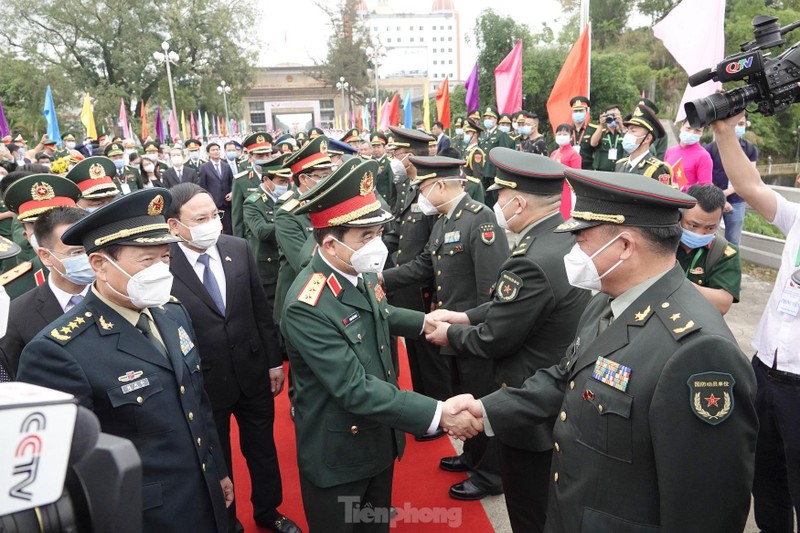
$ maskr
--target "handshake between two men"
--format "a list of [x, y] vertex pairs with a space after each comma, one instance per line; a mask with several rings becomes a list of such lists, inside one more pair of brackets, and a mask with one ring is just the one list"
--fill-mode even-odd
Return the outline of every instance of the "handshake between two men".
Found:
[[[470, 394], [461, 394], [445, 401], [443, 406], [440, 425], [448, 434], [463, 441], [476, 435], [484, 430], [482, 403]], [[451, 324], [470, 324], [467, 314], [439, 309], [425, 315], [424, 329], [425, 337], [429, 342], [438, 346], [448, 346], [447, 330]]]

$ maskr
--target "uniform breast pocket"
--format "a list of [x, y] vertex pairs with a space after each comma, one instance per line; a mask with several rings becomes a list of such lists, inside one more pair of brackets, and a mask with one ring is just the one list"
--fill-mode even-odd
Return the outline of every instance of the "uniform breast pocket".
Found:
[[464, 243], [453, 243], [451, 244], [443, 244], [436, 253], [438, 260], [447, 268], [442, 268], [442, 276], [449, 277], [459, 276], [472, 273], [472, 260], [466, 252]]
[[628, 463], [632, 462], [632, 428], [631, 417], [633, 397], [625, 393], [612, 388], [596, 380], [588, 379], [583, 392], [583, 399], [580, 411], [579, 418], [576, 423], [579, 434], [578, 442], [606, 456]]
[[172, 431], [170, 425], [163, 415], [166, 410], [163, 386], [158, 375], [148, 375], [136, 380], [107, 390], [107, 394], [112, 407], [112, 415], [115, 429], [122, 435], [139, 435]]
[[365, 465], [375, 462], [379, 454], [380, 435], [378, 433], [382, 428], [376, 423], [348, 413], [339, 413], [327, 413], [325, 421], [328, 436], [324, 450], [324, 456], [325, 464], [331, 468], [344, 468]]
[[[348, 343], [355, 352], [359, 360], [365, 367], [371, 362], [373, 355], [365, 344], [366, 336], [365, 330], [357, 322], [345, 327], [344, 334], [348, 342]], [[364, 320], [363, 316], [360, 320]]]

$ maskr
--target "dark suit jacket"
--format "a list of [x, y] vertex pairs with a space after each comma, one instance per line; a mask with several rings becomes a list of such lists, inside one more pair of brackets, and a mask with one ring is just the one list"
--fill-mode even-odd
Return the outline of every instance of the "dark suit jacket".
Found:
[[47, 282], [12, 300], [10, 307], [7, 333], [0, 341], [0, 361], [7, 370], [11, 378], [15, 379], [21, 353], [26, 344], [30, 342], [43, 328], [63, 314], [63, 311]]
[[[227, 472], [208, 399], [204, 391], [196, 338], [187, 312], [176, 300], [150, 310], [168, 352], [168, 360], [132, 325], [90, 291], [85, 300], [50, 324], [25, 347], [20, 361], [18, 380], [56, 389], [75, 395], [80, 404], [94, 411], [100, 422], [102, 431], [131, 440], [138, 450], [143, 469], [143, 531], [172, 531], [223, 532], [227, 530], [226, 512], [220, 482]], [[125, 387], [135, 383], [137, 388]]]
[[[559, 365], [537, 371], [520, 389], [504, 388], [482, 399], [491, 427], [498, 436], [521, 426], [558, 417], [553, 430], [554, 448], [546, 531], [705, 532], [731, 532], [744, 530], [750, 504], [758, 421], [754, 407], [756, 380], [751, 366], [718, 311], [685, 278], [684, 271], [676, 265], [637, 299], [598, 336], [598, 324], [609, 298], [601, 293], [591, 300], [578, 326], [578, 336]], [[614, 368], [613, 362], [631, 369], [626, 382]], [[611, 362], [605, 374], [600, 357]], [[714, 493], [713, 506], [706, 498]]]
[[169, 168], [161, 174], [161, 179], [164, 187], [170, 188], [180, 183], [184, 183], [188, 182], [197, 183], [198, 178], [197, 171], [191, 167], [184, 165], [182, 169], [181, 179], [179, 181], [175, 168]]
[[270, 388], [268, 369], [282, 366], [282, 360], [271, 310], [267, 302], [252, 252], [244, 239], [221, 234], [217, 245], [226, 277], [226, 314], [222, 316], [178, 244], [172, 244], [170, 269], [175, 277], [172, 293], [186, 305], [197, 333], [197, 340], [202, 358], [205, 386], [215, 410], [226, 408], [234, 404], [241, 395], [252, 396], [265, 387]]
[[444, 150], [451, 147], [451, 141], [448, 136], [443, 134], [441, 138], [437, 140], [437, 148], [436, 153], [439, 154]]
[[211, 161], [203, 164], [198, 171], [197, 184], [207, 190], [214, 200], [217, 207], [221, 209], [230, 206], [230, 202], [226, 201], [225, 196], [232, 191], [233, 174], [227, 162], [220, 160], [220, 168], [221, 174], [218, 175]]

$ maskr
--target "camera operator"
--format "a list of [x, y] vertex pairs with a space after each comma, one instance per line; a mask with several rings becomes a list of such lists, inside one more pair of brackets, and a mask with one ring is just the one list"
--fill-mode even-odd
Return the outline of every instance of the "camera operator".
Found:
[[768, 221], [780, 229], [787, 236], [777, 279], [751, 345], [757, 350], [752, 362], [758, 385], [755, 406], [759, 421], [753, 489], [755, 521], [760, 531], [793, 531], [793, 512], [800, 515], [800, 455], [796, 452], [800, 446], [800, 419], [796, 416], [800, 406], [800, 314], [798, 308], [800, 294], [800, 205], [787, 200], [765, 184], [743, 150], [735, 131], [736, 125], [745, 117], [741, 114], [712, 123], [718, 149], [726, 174], [737, 194]]
[[625, 153], [622, 147], [623, 130], [620, 110], [618, 105], [611, 105], [605, 109], [599, 118], [599, 127], [594, 130], [590, 139], [590, 144], [594, 148], [593, 163], [592, 167], [594, 170], [609, 171], [614, 171], [617, 159], [623, 157]]

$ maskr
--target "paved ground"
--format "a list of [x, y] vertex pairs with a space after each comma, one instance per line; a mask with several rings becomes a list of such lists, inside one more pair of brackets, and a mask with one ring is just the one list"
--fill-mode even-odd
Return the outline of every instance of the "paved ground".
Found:
[[[761, 280], [752, 276], [745, 274], [742, 279], [741, 302], [734, 305], [726, 317], [726, 321], [737, 339], [741, 348], [749, 357], [754, 351], [750, 345], [750, 341], [753, 335], [774, 283]], [[510, 533], [511, 529], [506, 512], [503, 495], [484, 498], [483, 504], [496, 532]], [[758, 532], [751, 515], [744, 533], [754, 533]], [[460, 450], [460, 441], [454, 440], [455, 446]]]

